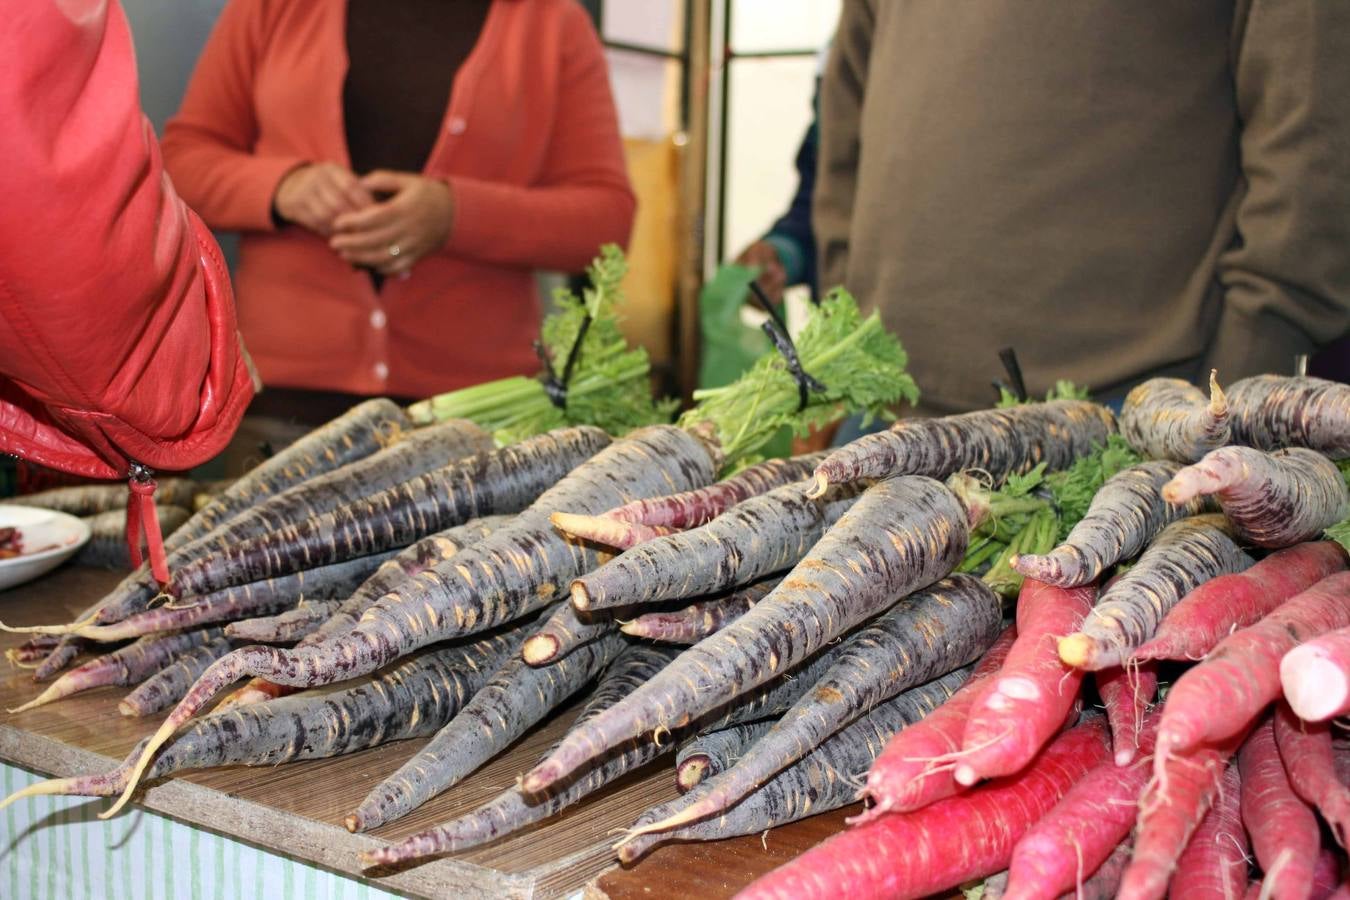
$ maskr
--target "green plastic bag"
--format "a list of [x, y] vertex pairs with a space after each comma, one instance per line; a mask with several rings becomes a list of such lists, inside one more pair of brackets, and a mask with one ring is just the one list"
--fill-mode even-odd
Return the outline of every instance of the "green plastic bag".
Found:
[[[747, 325], [741, 320], [741, 310], [749, 296], [749, 285], [758, 276], [758, 269], [727, 262], [719, 268], [712, 279], [704, 284], [699, 298], [701, 347], [698, 387], [703, 388], [721, 387], [735, 381], [762, 355], [773, 351], [773, 345], [761, 330]], [[785, 427], [763, 450], [765, 457], [784, 457], [791, 453], [791, 431]]]

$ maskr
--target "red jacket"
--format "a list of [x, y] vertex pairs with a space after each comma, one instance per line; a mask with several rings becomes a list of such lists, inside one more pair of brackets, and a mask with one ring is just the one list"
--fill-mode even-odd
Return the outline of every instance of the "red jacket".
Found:
[[132, 460], [156, 469], [184, 469], [216, 455], [228, 441], [254, 391], [239, 343], [227, 272], [211, 234], [172, 191], [151, 129], [140, 109], [132, 43], [125, 16], [116, 0], [25, 0], [4, 4], [5, 21], [0, 30], [0, 199], [0, 450], [55, 468], [99, 478], [125, 478]]

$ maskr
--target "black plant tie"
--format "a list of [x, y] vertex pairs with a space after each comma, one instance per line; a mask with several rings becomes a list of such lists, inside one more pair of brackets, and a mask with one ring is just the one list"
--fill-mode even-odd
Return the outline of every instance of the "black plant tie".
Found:
[[556, 374], [546, 351], [541, 341], [536, 341], [533, 347], [544, 366], [545, 376], [542, 383], [549, 399], [558, 409], [565, 409], [568, 395], [568, 388], [583, 341], [593, 318], [588, 311], [584, 316], [573, 344], [570, 349], [560, 379]]
[[994, 382], [996, 389], [1006, 388], [1015, 396], [1019, 403], [1025, 403], [1028, 399], [1028, 394], [1021, 369], [1015, 351], [1012, 347], [1004, 347], [998, 354], [1011, 383], [1010, 388], [1000, 381]]
[[807, 405], [809, 392], [823, 392], [827, 390], [826, 386], [803, 369], [796, 347], [789, 335], [786, 326], [774, 306], [756, 282], [752, 281], [750, 287], [752, 294], [770, 318], [760, 326], [784, 359], [788, 369], [797, 383], [799, 391], [799, 406], [797, 411], [801, 412]]

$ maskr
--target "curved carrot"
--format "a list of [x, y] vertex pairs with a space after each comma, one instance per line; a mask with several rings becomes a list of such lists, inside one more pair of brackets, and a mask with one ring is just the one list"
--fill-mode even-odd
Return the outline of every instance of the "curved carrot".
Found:
[[1158, 495], [1161, 489], [1182, 467], [1177, 462], [1155, 459], [1126, 468], [1108, 480], [1093, 498], [1086, 514], [1073, 528], [1063, 543], [1044, 555], [1025, 554], [1015, 556], [1009, 561], [1013, 568], [1025, 577], [1063, 587], [1073, 587], [1097, 580], [1105, 569], [1123, 560], [1133, 558], [1164, 528], [1177, 520], [1203, 512], [1207, 502], [1199, 499], [1179, 505], [1169, 505]]
[[1296, 446], [1317, 450], [1335, 459], [1350, 457], [1350, 386], [1317, 378], [1264, 375], [1243, 379], [1230, 386], [1229, 394], [1232, 411], [1232, 442], [1265, 450]]
[[340, 600], [304, 602], [292, 609], [271, 616], [250, 618], [228, 623], [223, 631], [227, 637], [243, 642], [258, 643], [292, 643], [314, 632], [343, 604]]
[[1164, 616], [1191, 590], [1210, 579], [1247, 568], [1253, 561], [1226, 534], [1227, 523], [1222, 516], [1208, 515], [1183, 519], [1167, 527], [1140, 557], [1138, 563], [1106, 588], [1078, 631], [1059, 640], [1059, 655], [1067, 665], [1093, 670], [1119, 665], [1129, 658], [1132, 650], [1153, 636]]
[[1308, 723], [1299, 720], [1285, 703], [1277, 705], [1274, 722], [1274, 734], [1292, 790], [1304, 801], [1317, 809], [1328, 824], [1337, 842], [1344, 848], [1350, 840], [1350, 788], [1337, 778], [1330, 727], [1327, 723]]
[[122, 716], [148, 716], [177, 702], [201, 673], [215, 660], [231, 650], [230, 642], [221, 636], [180, 654], [173, 662], [144, 681], [134, 690], [119, 702], [118, 709]]
[[1350, 514], [1350, 493], [1337, 467], [1319, 453], [1298, 447], [1269, 453], [1245, 447], [1225, 447], [1212, 451], [1198, 462], [1179, 471], [1162, 489], [1163, 498], [1175, 505], [1206, 495], [1216, 495], [1222, 509], [1242, 539], [1260, 547], [1281, 548], [1312, 539]]
[[1249, 842], [1240, 814], [1240, 778], [1237, 763], [1233, 762], [1226, 767], [1212, 805], [1190, 839], [1180, 857], [1168, 888], [1168, 895], [1174, 900], [1235, 900], [1241, 893], [1247, 879]]
[[1311, 885], [1320, 841], [1318, 824], [1312, 811], [1296, 794], [1291, 786], [1277, 747], [1272, 719], [1268, 719], [1255, 728], [1239, 752], [1238, 760], [1242, 783], [1240, 804], [1243, 822], [1250, 836], [1255, 857], [1266, 874], [1264, 894], [1280, 900], [1304, 900]]
[[1151, 663], [1132, 664], [1101, 670], [1094, 673], [1094, 679], [1105, 710], [1112, 735], [1115, 765], [1124, 766], [1132, 763], [1140, 751], [1141, 729], [1147, 712], [1157, 692], [1158, 680], [1157, 666]]
[[1198, 388], [1179, 378], [1153, 378], [1135, 387], [1125, 398], [1120, 417], [1121, 434], [1131, 446], [1149, 458], [1166, 459], [1187, 463], [1197, 460], [1211, 450], [1229, 443], [1230, 425], [1229, 400], [1218, 385], [1216, 371], [1211, 371], [1209, 379], [1209, 398]]
[[722, 597], [694, 603], [676, 610], [645, 613], [620, 624], [620, 630], [627, 635], [658, 641], [682, 644], [694, 644], [738, 618], [766, 596], [777, 586], [782, 578], [772, 577], [736, 590]]
[[1346, 552], [1334, 541], [1321, 541], [1299, 545], [1274, 552], [1243, 571], [1219, 576], [1192, 589], [1164, 618], [1153, 637], [1130, 654], [1135, 661], [1155, 659], [1197, 660], [1205, 656], [1222, 640], [1237, 629], [1254, 624], [1282, 603], [1328, 576], [1346, 569]]

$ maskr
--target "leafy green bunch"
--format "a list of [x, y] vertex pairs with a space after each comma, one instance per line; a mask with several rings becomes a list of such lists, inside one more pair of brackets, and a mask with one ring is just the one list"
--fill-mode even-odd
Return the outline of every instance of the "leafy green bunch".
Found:
[[919, 395], [918, 386], [905, 370], [907, 355], [898, 340], [885, 329], [876, 313], [863, 318], [852, 295], [838, 287], [815, 307], [795, 343], [802, 370], [824, 385], [824, 390], [808, 392], [807, 405], [801, 409], [798, 383], [782, 355], [775, 351], [762, 356], [740, 379], [729, 385], [694, 392], [695, 406], [679, 420], [686, 427], [711, 425], [731, 468], [751, 458], [781, 427], [788, 426], [799, 436], [856, 412], [892, 419], [889, 409], [902, 399], [915, 404]]

